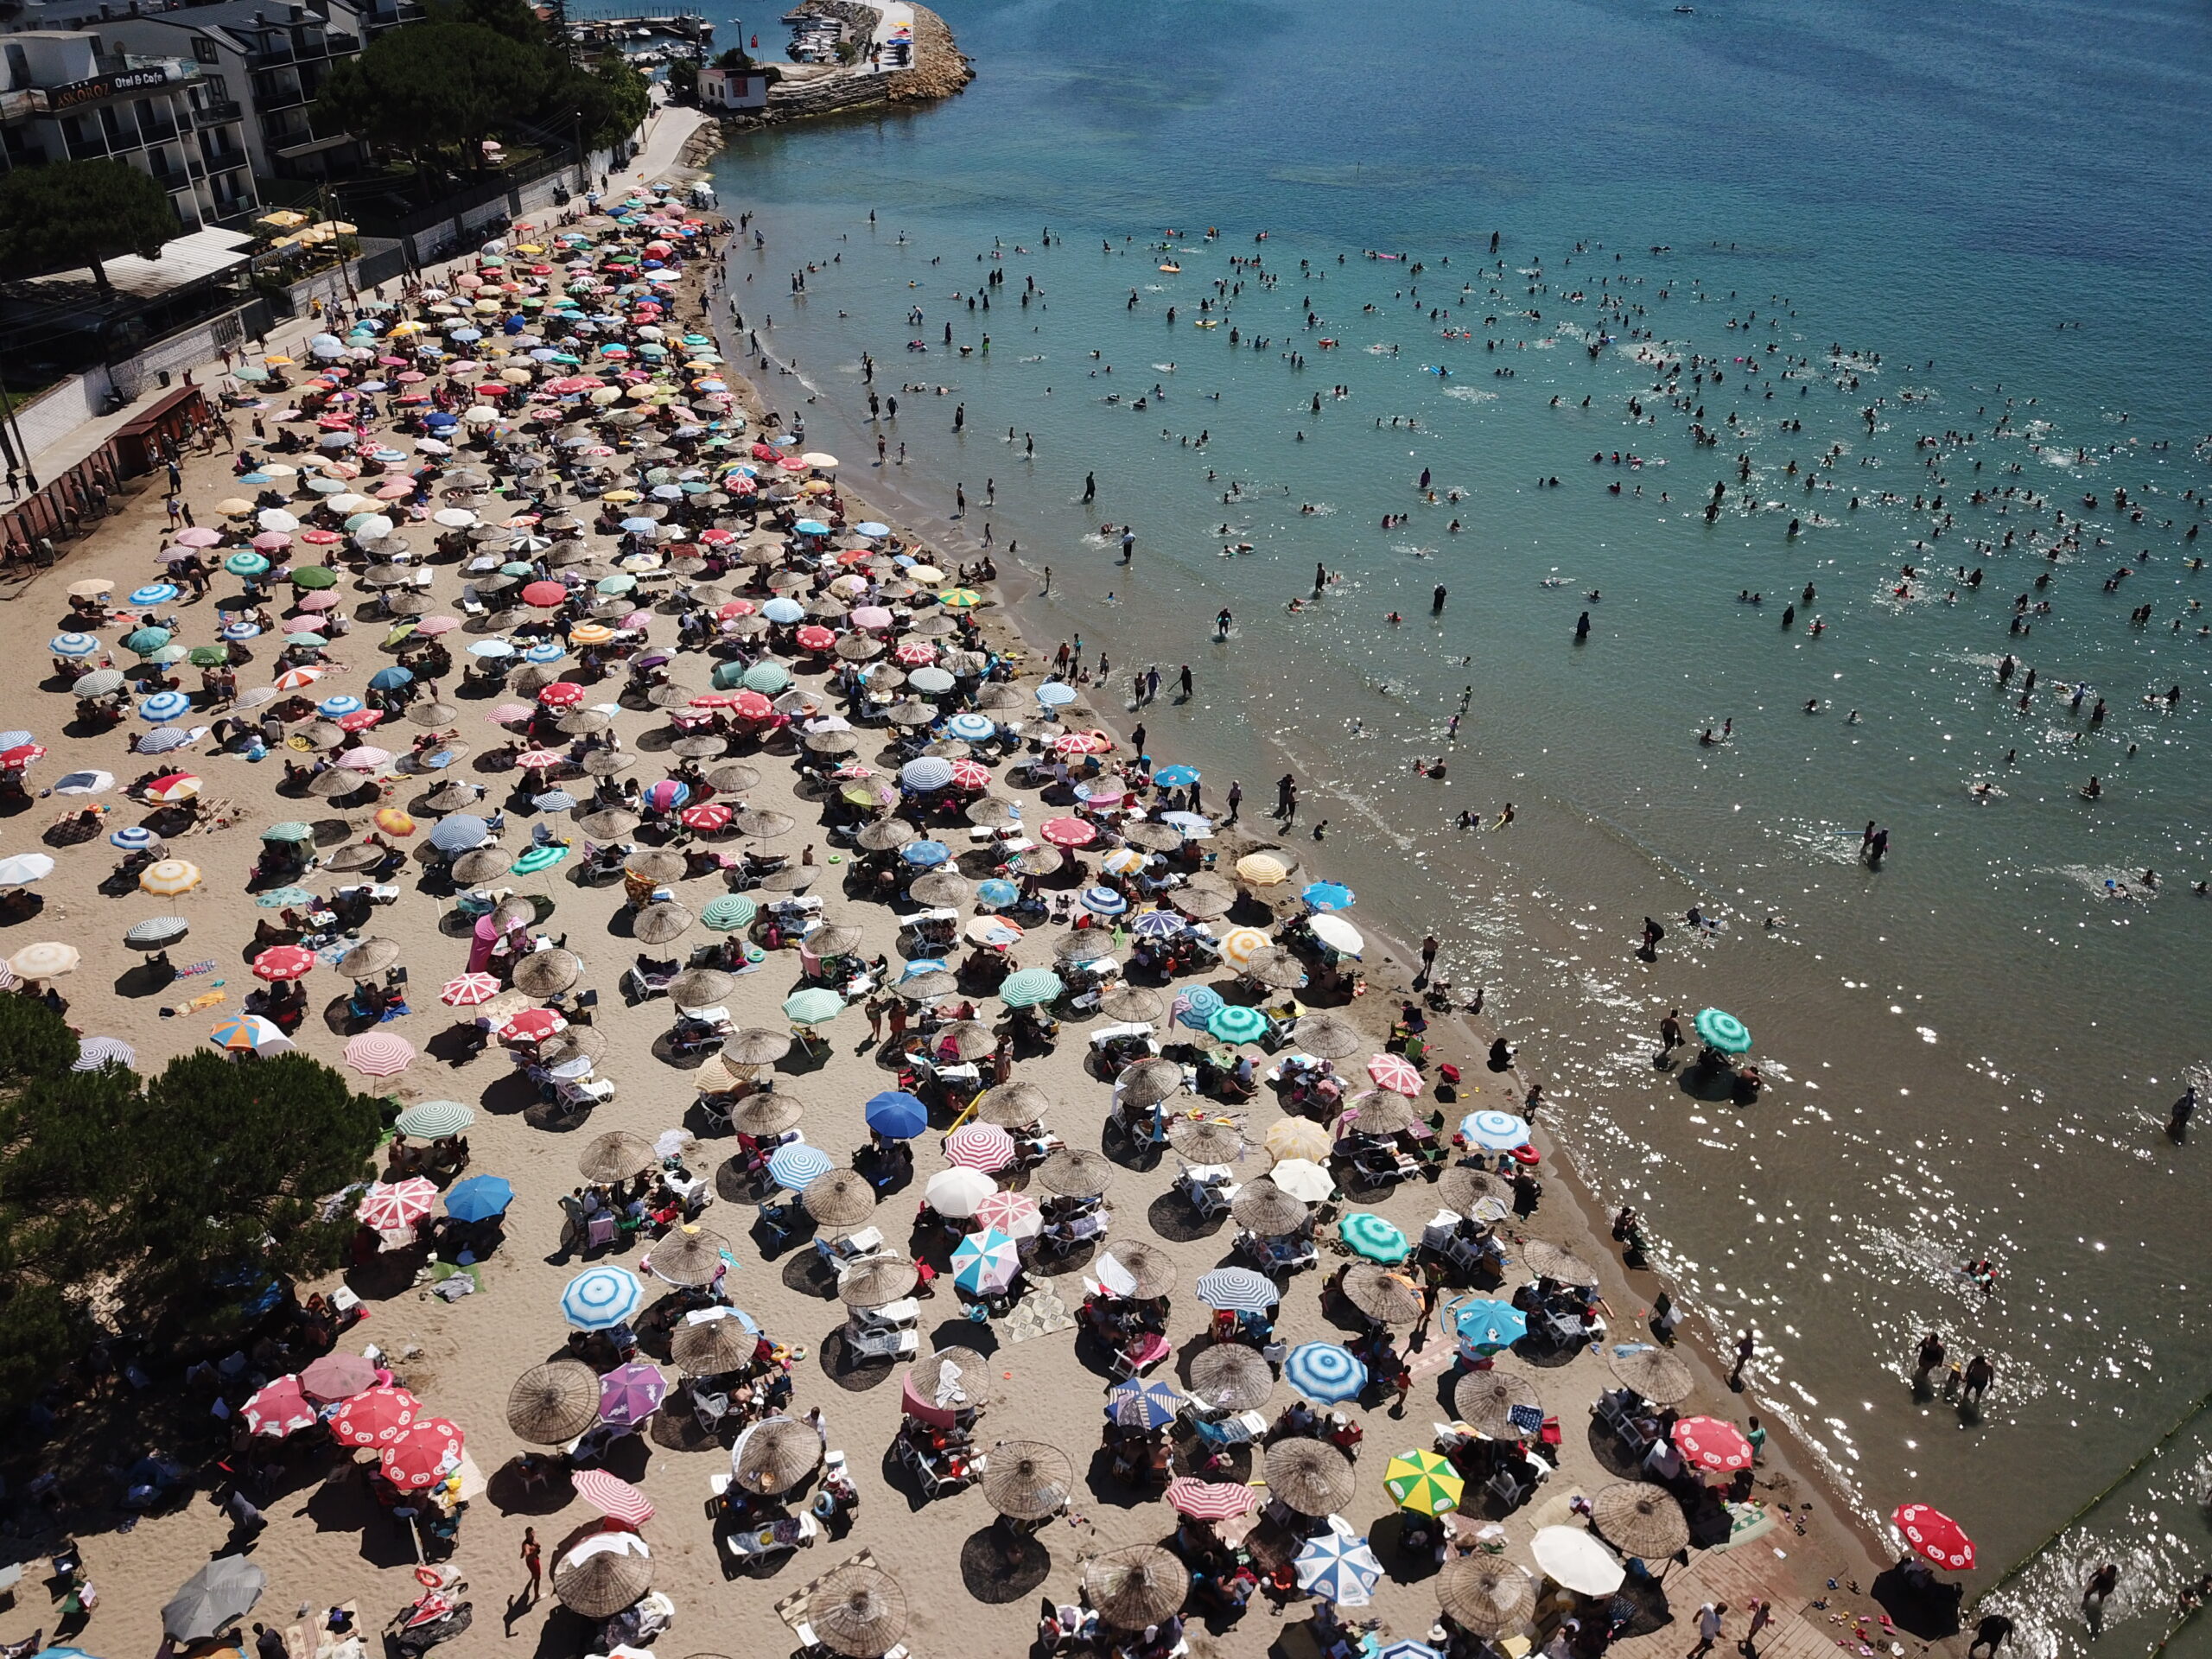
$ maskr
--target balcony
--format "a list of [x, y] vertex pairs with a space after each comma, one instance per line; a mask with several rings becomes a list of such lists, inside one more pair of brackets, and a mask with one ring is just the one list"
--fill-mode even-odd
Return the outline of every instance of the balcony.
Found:
[[88, 137], [66, 140], [68, 157], [73, 160], [92, 160], [106, 158], [111, 154], [105, 139], [102, 136], [95, 135]]
[[137, 124], [140, 142], [149, 144], [175, 140], [179, 135], [179, 130], [173, 121], [166, 120], [148, 121], [142, 119]]
[[243, 116], [243, 105], [235, 100], [205, 105], [194, 111], [194, 124], [202, 129], [219, 126], [241, 120]]

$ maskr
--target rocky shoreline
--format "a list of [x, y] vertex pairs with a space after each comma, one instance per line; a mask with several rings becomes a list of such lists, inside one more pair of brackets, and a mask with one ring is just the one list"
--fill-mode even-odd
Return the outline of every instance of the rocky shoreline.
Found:
[[[959, 50], [952, 32], [939, 15], [918, 4], [912, 7], [914, 17], [913, 65], [908, 68], [879, 73], [867, 66], [802, 75], [789, 73], [769, 91], [766, 110], [725, 114], [718, 121], [721, 130], [744, 130], [830, 115], [931, 102], [958, 95], [976, 76], [975, 67]], [[880, 10], [853, 0], [808, 0], [804, 10], [838, 17], [860, 38], [872, 37], [880, 17]]]

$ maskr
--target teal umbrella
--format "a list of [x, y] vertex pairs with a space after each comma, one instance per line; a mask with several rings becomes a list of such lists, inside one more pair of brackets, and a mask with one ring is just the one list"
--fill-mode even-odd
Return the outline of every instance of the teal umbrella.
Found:
[[293, 843], [303, 842], [313, 839], [315, 833], [313, 827], [307, 823], [297, 821], [286, 821], [271, 826], [262, 832], [260, 838], [264, 841]]
[[224, 569], [231, 574], [243, 577], [257, 576], [268, 571], [270, 568], [270, 561], [261, 554], [251, 551], [241, 551], [229, 556], [224, 562]]
[[741, 894], [730, 894], [713, 900], [701, 911], [699, 919], [702, 925], [713, 931], [729, 931], [745, 927], [753, 920], [758, 910], [754, 901]]
[[169, 643], [171, 635], [168, 630], [155, 626], [143, 626], [124, 636], [121, 642], [124, 648], [143, 658], [150, 656]]
[[772, 662], [763, 661], [755, 663], [747, 669], [741, 677], [741, 683], [745, 688], [770, 695], [780, 692], [791, 684], [789, 673], [781, 665]]
[[1353, 1252], [1367, 1259], [1382, 1263], [1394, 1263], [1403, 1261], [1410, 1252], [1407, 1236], [1395, 1225], [1372, 1212], [1358, 1211], [1345, 1216], [1339, 1224], [1340, 1238]]
[[1734, 1015], [1715, 1007], [1707, 1007], [1698, 1012], [1694, 1023], [1698, 1035], [1705, 1044], [1726, 1054], [1739, 1055], [1752, 1048], [1752, 1037], [1747, 1027]]
[[1213, 1012], [1207, 1019], [1206, 1028], [1210, 1034], [1223, 1041], [1231, 1043], [1247, 1043], [1259, 1040], [1269, 1028], [1269, 1020], [1258, 1008], [1241, 1005], [1224, 1005]]
[[1010, 1007], [1026, 1007], [1051, 1002], [1060, 995], [1064, 988], [1058, 976], [1046, 969], [1029, 969], [1015, 972], [1002, 982], [1000, 993], [1002, 1001]]
[[517, 874], [530, 874], [558, 863], [566, 858], [570, 849], [564, 844], [556, 842], [531, 847], [515, 860], [512, 868]]
[[619, 573], [614, 575], [602, 579], [595, 584], [595, 591], [601, 595], [615, 596], [632, 591], [637, 587], [636, 577], [627, 573]]
[[785, 999], [782, 1006], [786, 1018], [799, 1025], [815, 1025], [829, 1021], [846, 1006], [842, 998], [834, 992], [823, 988], [808, 988], [795, 993]]

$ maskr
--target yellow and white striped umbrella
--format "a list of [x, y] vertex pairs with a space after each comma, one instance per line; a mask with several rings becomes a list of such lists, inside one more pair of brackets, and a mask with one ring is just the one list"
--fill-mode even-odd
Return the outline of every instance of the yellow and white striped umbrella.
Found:
[[25, 945], [14, 953], [6, 963], [18, 978], [24, 980], [50, 979], [73, 971], [80, 962], [80, 953], [76, 946], [63, 942], [48, 941]]
[[1101, 868], [1109, 874], [1131, 874], [1141, 870], [1146, 863], [1143, 855], [1134, 849], [1125, 847], [1116, 849], [1106, 855], [1101, 861]]
[[1288, 861], [1275, 854], [1259, 852], [1247, 855], [1239, 860], [1236, 867], [1236, 874], [1239, 879], [1255, 887], [1279, 886], [1288, 880], [1292, 868]]
[[158, 896], [174, 896], [188, 892], [200, 884], [203, 878], [200, 868], [188, 861], [179, 859], [163, 859], [146, 867], [140, 875], [139, 885], [142, 891]]
[[1275, 1162], [1300, 1159], [1318, 1165], [1327, 1160], [1333, 1143], [1325, 1128], [1309, 1120], [1286, 1117], [1279, 1120], [1268, 1129], [1263, 1144]]
[[1264, 932], [1248, 927], [1239, 927], [1232, 930], [1221, 939], [1221, 957], [1231, 967], [1241, 973], [1257, 953], [1271, 947], [1271, 942]]

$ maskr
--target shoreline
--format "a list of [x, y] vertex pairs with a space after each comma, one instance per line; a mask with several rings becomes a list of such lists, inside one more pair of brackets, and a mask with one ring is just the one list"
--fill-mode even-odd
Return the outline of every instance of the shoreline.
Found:
[[[1670, 1347], [1699, 1376], [1696, 1399], [1726, 1415], [1729, 1400], [1758, 1401], [1769, 1432], [1755, 1496], [1799, 1504], [1811, 1514], [1804, 1541], [1847, 1557], [1840, 1567], [1798, 1567], [1789, 1574], [1806, 1605], [1821, 1597], [1828, 1580], [1867, 1584], [1895, 1563], [1878, 1520], [1859, 1507], [1836, 1471], [1798, 1431], [1788, 1406], [1759, 1400], [1749, 1384], [1739, 1396], [1726, 1389], [1726, 1335], [1702, 1308], [1694, 1308]], [[1608, 1326], [1611, 1339], [1649, 1339], [1641, 1317], [1662, 1284], [1656, 1267], [1642, 1270], [1653, 1282], [1649, 1293], [1639, 1294], [1618, 1255], [1596, 1174], [1584, 1168], [1575, 1149], [1537, 1122], [1531, 1137], [1560, 1179], [1549, 1187], [1556, 1217], [1562, 1205], [1572, 1211], [1567, 1245], [1599, 1269], [1609, 1308], [1618, 1290], [1626, 1304], [1616, 1316], [1625, 1325], [1634, 1306], [1637, 1336]], [[909, 537], [974, 558], [988, 551], [963, 526], [923, 506], [918, 493], [886, 478], [859, 486], [841, 481], [843, 494]], [[728, 350], [726, 286], [719, 283], [706, 299], [707, 321], [733, 368], [727, 378], [755, 417], [769, 407], [754, 370], [764, 354], [802, 388], [807, 399], [859, 427], [866, 423], [824, 387], [789, 369], [766, 341], [759, 353]], [[1001, 557], [995, 582], [999, 617], [986, 610], [978, 619], [988, 632], [998, 623], [1031, 664], [1049, 660], [1035, 607], [1044, 590], [1027, 563], [1020, 558]], [[1419, 998], [1410, 985], [1418, 956], [1395, 932], [1362, 922], [1360, 930], [1370, 944], [1370, 1007], [1380, 1008], [1402, 997]], [[1518, 1079], [1516, 1071], [1490, 1075], [1483, 1057], [1499, 1031], [1486, 1020], [1455, 1011], [1432, 1016], [1432, 1030], [1445, 1028], [1465, 1042], [1465, 1057], [1437, 1055], [1461, 1065], [1468, 1095], [1480, 1075]], [[1088, 696], [1098, 722], [1125, 745], [1134, 721], [1110, 688], [1096, 687], [1108, 695]], [[1964, 1641], [1961, 1636], [1919, 1644], [1923, 1651]], [[1812, 1488], [1826, 1495], [1829, 1503], [1815, 1508], [1804, 1496]], [[1270, 753], [1288, 762], [1280, 747], [1269, 741]], [[1353, 1006], [1334, 1010], [1352, 1018]]]

